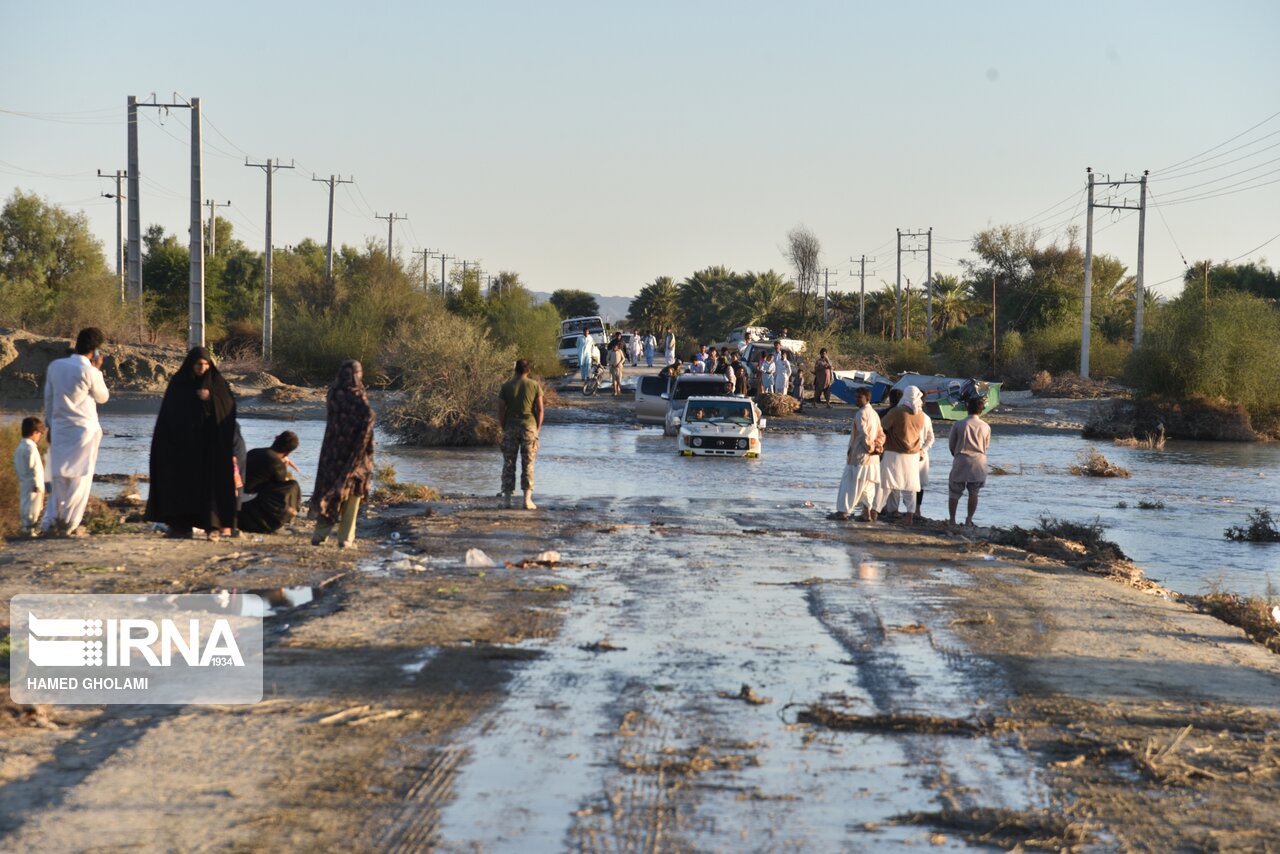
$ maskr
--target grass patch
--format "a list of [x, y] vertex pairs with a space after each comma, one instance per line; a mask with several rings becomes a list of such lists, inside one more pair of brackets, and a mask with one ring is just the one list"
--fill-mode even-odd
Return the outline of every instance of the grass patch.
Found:
[[412, 482], [398, 482], [394, 465], [385, 465], [375, 469], [374, 476], [377, 485], [371, 494], [371, 500], [385, 504], [399, 504], [423, 501], [435, 501], [440, 499], [440, 493], [435, 489], [425, 485]]
[[1130, 472], [1126, 469], [1110, 462], [1093, 447], [1080, 451], [1077, 458], [1077, 464], [1069, 468], [1070, 473], [1076, 475], [1107, 478], [1116, 477], [1126, 478], [1130, 477]]
[[1246, 526], [1230, 526], [1225, 530], [1224, 535], [1227, 539], [1244, 542], [1271, 543], [1280, 542], [1280, 532], [1268, 508], [1257, 508], [1249, 514]]

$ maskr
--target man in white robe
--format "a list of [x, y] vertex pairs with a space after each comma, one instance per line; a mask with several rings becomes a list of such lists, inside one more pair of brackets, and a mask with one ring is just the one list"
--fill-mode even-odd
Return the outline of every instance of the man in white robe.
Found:
[[785, 350], [780, 352], [775, 361], [774, 368], [774, 384], [772, 389], [775, 394], [784, 395], [788, 393], [792, 369], [792, 365]]
[[673, 330], [669, 328], [664, 335], [663, 342], [665, 365], [670, 366], [676, 363], [676, 339]]
[[589, 331], [584, 329], [578, 345], [578, 361], [581, 377], [584, 383], [589, 379], [592, 363], [595, 359], [596, 347], [593, 337]]
[[103, 359], [100, 349], [105, 340], [103, 333], [95, 328], [85, 328], [79, 333], [73, 355], [51, 362], [47, 370], [44, 389], [45, 421], [50, 431], [49, 472], [51, 487], [42, 527], [45, 532], [70, 536], [84, 536], [80, 526], [88, 503], [99, 446], [103, 435], [97, 416], [97, 405], [107, 403], [109, 395], [101, 370]]
[[857, 404], [846, 457], [846, 464], [837, 497], [836, 518], [846, 519], [861, 506], [865, 511], [859, 521], [875, 522], [878, 516], [876, 499], [880, 477], [880, 454], [883, 449], [884, 437], [879, 416], [870, 405], [870, 389], [863, 387], [857, 390], [855, 399]]
[[924, 421], [924, 429], [922, 435], [922, 447], [920, 455], [920, 489], [917, 494], [916, 509], [918, 515], [921, 511], [924, 488], [929, 484], [930, 450], [935, 443], [935, 435], [932, 423], [932, 419], [928, 417], [926, 412], [926, 417]]
[[877, 498], [878, 510], [882, 511], [892, 495], [902, 500], [906, 525], [913, 525], [917, 494], [920, 490], [920, 457], [924, 424], [929, 419], [922, 409], [922, 394], [919, 388], [910, 385], [904, 391], [902, 402], [885, 416], [882, 423], [885, 434], [885, 449], [881, 463], [881, 480]]

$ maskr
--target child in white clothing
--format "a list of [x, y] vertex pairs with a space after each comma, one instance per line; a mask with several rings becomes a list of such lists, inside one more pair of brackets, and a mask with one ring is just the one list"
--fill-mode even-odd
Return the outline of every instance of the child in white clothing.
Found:
[[45, 497], [45, 481], [43, 464], [38, 446], [46, 428], [42, 419], [33, 416], [24, 418], [21, 424], [22, 438], [15, 451], [13, 460], [19, 483], [21, 535], [27, 537], [34, 536], [43, 508]]

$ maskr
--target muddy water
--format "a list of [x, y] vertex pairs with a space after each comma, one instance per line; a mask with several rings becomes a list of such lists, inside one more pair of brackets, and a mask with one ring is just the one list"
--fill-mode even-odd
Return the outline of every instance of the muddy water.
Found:
[[[794, 726], [796, 710], [786, 704], [823, 701], [853, 714], [904, 713], [968, 717], [976, 705], [996, 709], [1005, 696], [997, 675], [940, 630], [930, 635], [894, 631], [924, 619], [935, 606], [936, 573], [915, 582], [840, 546], [791, 534], [771, 545], [782, 561], [761, 558], [749, 533], [761, 521], [734, 500], [712, 498], [692, 504], [683, 500], [617, 499], [594, 503], [602, 523], [621, 523], [594, 553], [572, 555], [592, 567], [556, 573], [578, 581], [585, 594], [575, 599], [560, 636], [542, 646], [543, 656], [522, 669], [501, 709], [480, 727], [442, 822], [444, 850], [853, 850], [928, 839], [919, 827], [882, 827], [884, 820], [910, 810], [939, 808], [943, 780], [961, 806], [1043, 807], [1044, 796], [1032, 771], [1011, 744], [986, 738], [835, 733]], [[745, 683], [770, 703], [755, 706], [733, 698]], [[967, 850], [961, 840], [947, 839], [941, 850]], [[598, 651], [602, 640], [617, 648]], [[704, 764], [689, 770], [690, 757]]]
[[[1012, 474], [990, 478], [978, 513], [978, 523], [1033, 526], [1043, 514], [1081, 521], [1100, 518], [1111, 537], [1151, 576], [1174, 589], [1197, 594], [1213, 583], [1241, 593], [1264, 593], [1269, 577], [1280, 585], [1280, 547], [1228, 542], [1221, 536], [1226, 526], [1243, 523], [1251, 507], [1280, 507], [1280, 445], [1172, 442], [1161, 452], [1099, 445], [1106, 457], [1132, 471], [1130, 479], [1095, 479], [1072, 476], [1067, 471], [1079, 452], [1092, 444], [1070, 434], [1001, 436], [997, 429], [989, 461]], [[537, 475], [538, 494], [546, 501], [655, 496], [683, 499], [695, 516], [706, 499], [733, 496], [783, 514], [790, 524], [827, 525], [824, 516], [834, 501], [846, 439], [839, 435], [765, 434], [765, 458], [756, 461], [683, 459], [674, 454], [674, 442], [655, 429], [599, 424], [549, 425], [543, 432]], [[496, 492], [500, 461], [493, 449], [424, 450], [404, 448], [382, 441], [378, 462], [393, 462], [401, 479], [430, 483], [445, 492], [484, 495]], [[113, 415], [104, 419], [106, 436], [98, 468], [99, 472], [145, 471], [153, 415]], [[313, 476], [324, 424], [317, 421], [282, 422], [243, 418], [242, 431], [250, 448], [267, 444], [279, 430], [294, 429], [303, 442], [295, 455], [305, 490]], [[943, 435], [931, 455], [936, 485], [928, 490], [923, 507], [929, 517], [945, 516], [945, 474], [951, 464]], [[1138, 509], [1141, 502], [1164, 502], [1164, 509]], [[109, 494], [116, 488], [102, 485], [99, 490]]]

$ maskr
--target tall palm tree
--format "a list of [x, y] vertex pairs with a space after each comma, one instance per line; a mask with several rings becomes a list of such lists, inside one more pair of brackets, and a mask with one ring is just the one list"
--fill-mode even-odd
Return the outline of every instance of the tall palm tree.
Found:
[[973, 310], [969, 286], [956, 275], [940, 273], [933, 276], [933, 287], [935, 318], [939, 333], [944, 333], [950, 328], [964, 324]]
[[687, 328], [698, 340], [709, 340], [721, 332], [728, 306], [732, 305], [734, 284], [738, 277], [726, 267], [717, 265], [696, 272], [678, 285], [678, 301]]
[[886, 282], [880, 290], [869, 292], [866, 297], [867, 329], [868, 334], [876, 331], [882, 337], [891, 337], [895, 323], [897, 306], [894, 287]]
[[671, 276], [658, 276], [652, 282], [642, 287], [638, 295], [632, 302], [628, 310], [628, 318], [630, 322], [658, 335], [664, 329], [677, 327], [680, 314], [678, 299], [678, 288]]
[[741, 325], [757, 325], [766, 323], [770, 318], [786, 310], [795, 297], [795, 285], [782, 274], [772, 269], [762, 273], [748, 273], [745, 278], [745, 285], [740, 296], [739, 305], [739, 319]]

